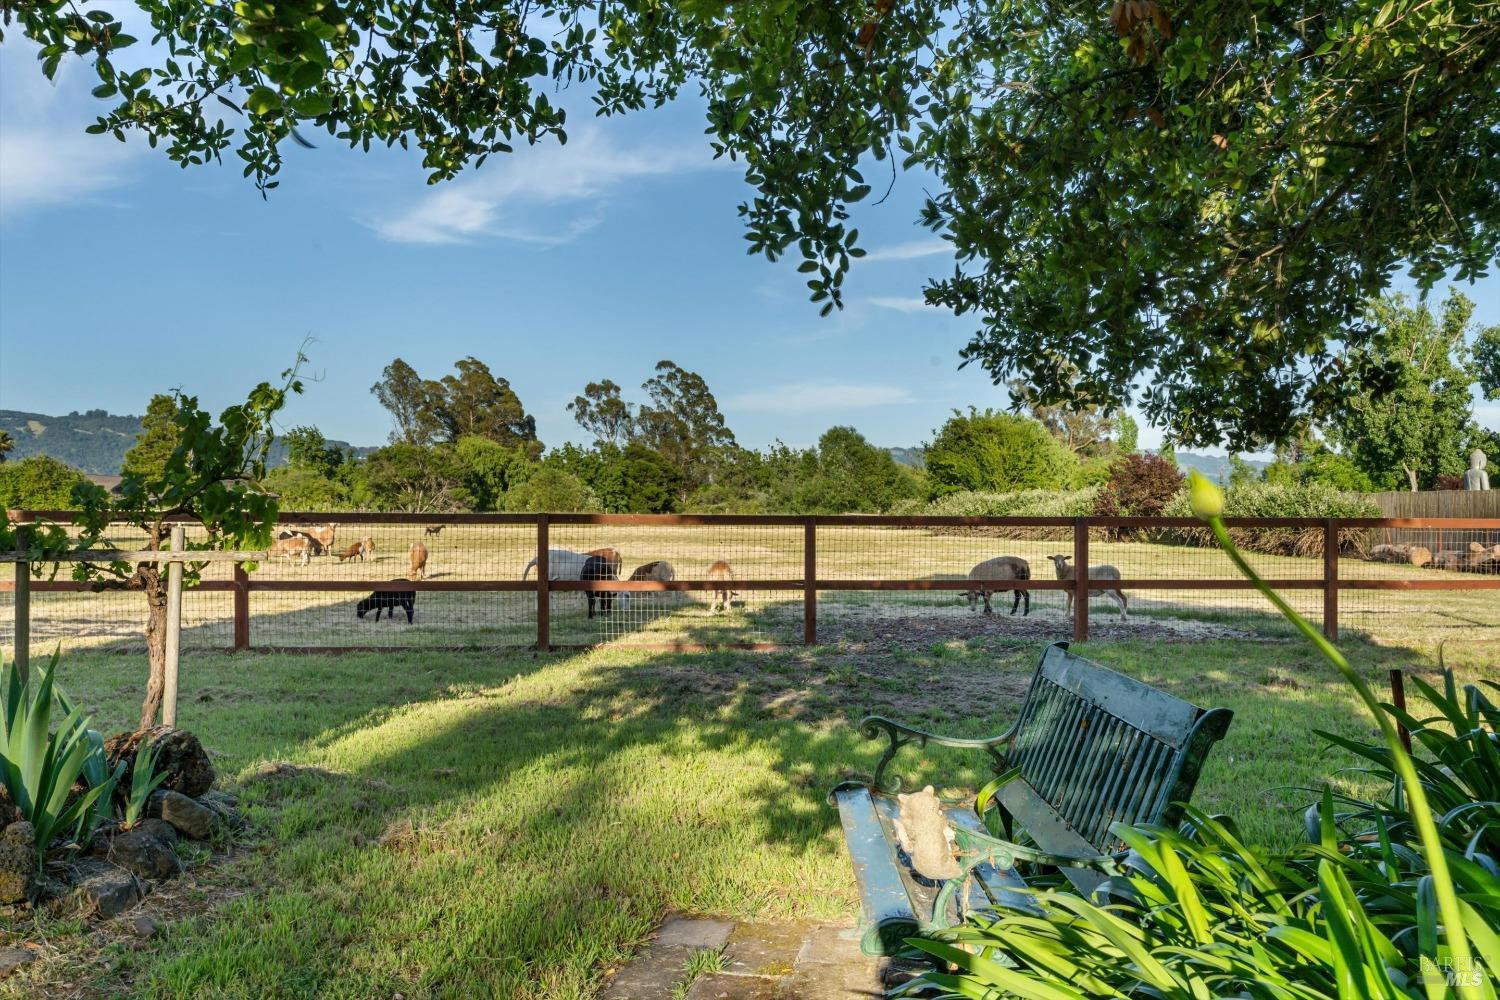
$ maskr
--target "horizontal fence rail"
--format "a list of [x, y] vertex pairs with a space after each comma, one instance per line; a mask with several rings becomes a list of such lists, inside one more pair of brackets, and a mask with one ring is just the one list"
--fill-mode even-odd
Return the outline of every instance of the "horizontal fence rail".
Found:
[[[536, 650], [578, 645], [554, 637], [554, 603], [567, 594], [601, 600], [601, 615], [619, 615], [629, 596], [662, 601], [694, 595], [728, 609], [733, 595], [801, 609], [800, 642], [818, 643], [820, 599], [835, 593], [870, 596], [932, 593], [936, 599], [996, 602], [1010, 591], [1016, 601], [1055, 592], [1068, 598], [1071, 636], [1080, 641], [1090, 637], [1091, 600], [1167, 592], [1249, 592], [1251, 583], [1216, 565], [1217, 574], [1190, 574], [1154, 565], [1103, 578], [1089, 574], [1137, 540], [1150, 558], [1171, 563], [1170, 552], [1209, 551], [1180, 540], [1205, 527], [1193, 518], [1091, 517], [946, 517], [870, 515], [429, 514], [425, 513], [282, 513], [280, 529], [303, 532], [330, 525], [341, 539], [304, 566], [271, 556], [254, 570], [240, 564], [249, 554], [196, 550], [168, 553], [132, 548], [69, 555], [63, 561], [199, 562], [223, 569], [226, 579], [207, 574], [189, 593], [231, 595], [231, 649], [411, 649], [377, 642], [331, 646], [258, 640], [253, 605], [256, 595], [332, 594], [377, 596], [415, 594], [492, 595], [526, 601]], [[1500, 518], [1229, 518], [1230, 530], [1297, 533], [1302, 547], [1264, 572], [1279, 591], [1321, 593], [1322, 628], [1331, 637], [1338, 636], [1342, 593], [1460, 591], [1500, 601]], [[708, 539], [672, 579], [555, 579], [548, 559], [553, 549], [582, 552], [587, 540], [609, 543], [608, 529], [651, 531]], [[1352, 555], [1401, 538], [1441, 538], [1459, 547], [1430, 553], [1441, 566], [1418, 568], [1380, 564]], [[373, 537], [379, 531], [377, 559], [396, 560], [388, 575], [372, 567], [359, 578], [329, 576], [341, 544]], [[967, 579], [971, 562], [1017, 549], [1022, 538], [1032, 545], [1030, 579]], [[473, 576], [427, 578], [407, 560], [419, 543], [453, 565], [478, 566]], [[25, 588], [35, 595], [82, 595], [107, 589], [99, 584], [62, 580], [45, 571]], [[773, 648], [789, 642], [725, 640], [703, 643], [673, 639], [663, 648]], [[705, 570], [718, 550], [747, 568], [744, 578], [715, 579]], [[11, 522], [72, 524], [75, 514], [66, 511], [11, 511]], [[1074, 579], [1056, 579], [1042, 548], [1070, 557]], [[899, 548], [889, 575], [849, 573]], [[18, 584], [0, 581], [0, 593], [16, 593]], [[20, 553], [0, 555], [0, 562], [22, 562]], [[645, 562], [650, 551], [634, 552], [631, 562]], [[534, 563], [523, 580], [519, 569], [526, 560]], [[1500, 626], [1480, 616], [1480, 627]], [[511, 578], [495, 573], [515, 566]]]

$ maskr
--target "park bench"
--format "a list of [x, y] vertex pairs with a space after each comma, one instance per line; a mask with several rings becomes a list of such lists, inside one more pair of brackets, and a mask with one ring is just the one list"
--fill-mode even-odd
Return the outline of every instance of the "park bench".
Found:
[[[1073, 654], [1062, 641], [1045, 649], [1014, 726], [991, 739], [957, 739], [927, 733], [878, 716], [866, 717], [859, 727], [866, 738], [890, 740], [871, 781], [842, 782], [829, 795], [838, 808], [862, 899], [861, 947], [868, 954], [895, 954], [909, 935], [959, 924], [968, 913], [1036, 910], [1021, 871], [1061, 871], [1082, 895], [1091, 896], [1124, 856], [1124, 846], [1112, 831], [1115, 824], [1174, 824], [1193, 789], [1210, 747], [1225, 734], [1233, 714], [1223, 707], [1207, 711]], [[898, 751], [910, 744], [942, 746], [981, 752], [997, 776], [981, 796], [986, 802], [942, 805], [953, 832], [962, 875], [942, 882], [918, 874], [893, 832], [902, 780], [884, 772]], [[998, 830], [986, 825], [976, 807], [997, 810]]]

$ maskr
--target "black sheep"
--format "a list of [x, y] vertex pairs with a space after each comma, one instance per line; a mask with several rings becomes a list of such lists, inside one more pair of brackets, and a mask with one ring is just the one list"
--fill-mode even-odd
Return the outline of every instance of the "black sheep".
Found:
[[388, 619], [393, 618], [395, 611], [398, 607], [405, 610], [408, 623], [413, 622], [415, 591], [374, 591], [356, 605], [356, 616], [362, 620], [372, 608], [376, 611], [376, 621], [380, 620], [381, 612], [386, 610]]
[[[590, 556], [585, 560], [578, 579], [583, 581], [618, 580], [618, 575], [612, 564], [601, 556]], [[588, 618], [595, 618], [595, 601], [597, 597], [601, 614], [607, 614], [613, 611], [615, 596], [615, 592], [605, 591], [590, 591], [586, 593], [588, 604]]]

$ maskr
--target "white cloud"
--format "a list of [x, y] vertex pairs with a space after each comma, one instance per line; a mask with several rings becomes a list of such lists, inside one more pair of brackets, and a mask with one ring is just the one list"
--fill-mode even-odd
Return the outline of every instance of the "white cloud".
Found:
[[870, 304], [879, 308], [908, 313], [913, 313], [932, 308], [920, 297], [874, 297], [869, 300]]
[[942, 254], [952, 254], [954, 245], [942, 239], [923, 239], [871, 250], [863, 260], [867, 262], [907, 260]]
[[906, 388], [893, 385], [846, 383], [801, 382], [782, 385], [740, 394], [725, 401], [725, 409], [749, 412], [798, 413], [901, 405], [917, 401]]
[[[367, 220], [367, 224], [384, 238], [396, 242], [432, 244], [457, 243], [495, 237], [548, 245], [566, 243], [599, 223], [608, 197], [627, 182], [717, 166], [704, 146], [622, 148], [594, 126], [573, 134], [565, 147], [549, 142], [492, 157], [474, 174], [455, 180], [388, 218]], [[516, 220], [528, 210], [551, 206], [545, 227]], [[558, 206], [585, 205], [587, 211], [559, 219]]]
[[0, 219], [9, 219], [19, 212], [36, 207], [80, 200], [117, 186], [125, 175], [127, 161], [135, 155], [132, 147], [118, 143], [113, 138], [57, 129], [27, 129], [7, 128], [0, 136]]

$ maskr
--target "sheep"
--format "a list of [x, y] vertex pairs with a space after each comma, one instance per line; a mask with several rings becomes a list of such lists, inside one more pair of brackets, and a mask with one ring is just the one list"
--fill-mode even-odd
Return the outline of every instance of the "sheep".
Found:
[[[970, 570], [968, 577], [970, 581], [1024, 581], [1032, 578], [1029, 563], [1023, 558], [1011, 556], [999, 556], [978, 563]], [[990, 593], [1005, 594], [1005, 589], [992, 589], [981, 584], [978, 588], [967, 591], [966, 595], [971, 612], [976, 608], [976, 598], [983, 598], [983, 614], [992, 614]], [[1024, 601], [1023, 617], [1029, 615], [1029, 590], [1022, 588], [1015, 589], [1011, 614], [1015, 614], [1018, 606]]]
[[662, 560], [656, 560], [642, 565], [634, 570], [628, 579], [632, 581], [646, 581], [669, 582], [675, 579], [674, 569], [669, 562]]
[[717, 560], [709, 568], [705, 578], [709, 581], [719, 583], [721, 587], [714, 589], [714, 599], [710, 606], [710, 613], [727, 611], [732, 598], [738, 596], [738, 592], [729, 589], [728, 584], [733, 582], [735, 578], [731, 567], [725, 560]]
[[352, 559], [359, 558], [362, 562], [364, 559], [364, 546], [363, 541], [356, 541], [349, 546], [342, 552], [336, 555], [341, 563]]
[[364, 536], [360, 542], [362, 550], [361, 557], [361, 561], [374, 560], [376, 553], [376, 547], [372, 536]]
[[584, 555], [602, 558], [608, 563], [617, 579], [622, 565], [622, 556], [618, 549], [611, 546], [606, 546], [585, 552]]
[[[1116, 567], [1106, 564], [1090, 565], [1088, 576], [1092, 580], [1121, 580], [1121, 575]], [[1071, 557], [1064, 555], [1051, 555], [1058, 580], [1074, 580], [1074, 568], [1068, 564]], [[1128, 600], [1123, 591], [1117, 588], [1102, 590], [1103, 594], [1118, 605], [1122, 622], [1128, 620], [1127, 613]], [[1067, 613], [1072, 614], [1074, 602], [1074, 593], [1070, 589], [1067, 593]]]
[[428, 554], [428, 550], [421, 541], [414, 541], [410, 547], [409, 552], [410, 573], [411, 577], [418, 580], [425, 579], [425, 571]]
[[[618, 580], [618, 572], [603, 556], [591, 555], [586, 559], [578, 578], [583, 581]], [[587, 591], [586, 596], [589, 618], [595, 617], [595, 602], [597, 597], [601, 615], [613, 612], [617, 599], [622, 610], [628, 606], [628, 594], [605, 591]]]
[[[584, 565], [589, 555], [559, 548], [550, 548], [548, 552], [549, 580], [573, 580], [580, 579]], [[538, 561], [534, 558], [526, 564], [521, 580], [526, 580]]]
[[298, 560], [303, 567], [308, 565], [316, 543], [305, 535], [299, 534], [293, 534], [288, 537], [282, 537], [275, 541], [268, 551], [270, 557], [286, 556], [289, 561]]
[[374, 591], [357, 603], [355, 611], [357, 617], [363, 621], [368, 611], [373, 609], [377, 612], [375, 620], [379, 621], [383, 610], [387, 612], [387, 620], [393, 619], [396, 608], [400, 607], [405, 610], [408, 623], [413, 622], [415, 591]]
[[445, 526], [440, 524], [438, 525], [427, 525], [424, 530], [425, 535], [430, 537], [439, 535], [443, 530]]
[[336, 530], [333, 524], [329, 523], [318, 527], [298, 526], [292, 526], [282, 530], [278, 534], [278, 539], [282, 540], [298, 536], [307, 537], [312, 543], [311, 555], [321, 555], [327, 551], [331, 551], [335, 536]]

